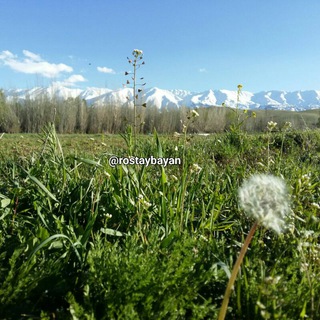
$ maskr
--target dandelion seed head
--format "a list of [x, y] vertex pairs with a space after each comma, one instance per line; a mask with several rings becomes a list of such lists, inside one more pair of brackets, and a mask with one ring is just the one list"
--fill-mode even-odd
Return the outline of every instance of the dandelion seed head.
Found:
[[239, 189], [239, 197], [240, 205], [245, 212], [250, 216], [255, 219], [267, 228], [269, 228], [279, 234], [283, 231], [286, 219], [290, 209], [288, 198], [289, 198], [286, 185], [283, 179], [270, 175], [260, 174], [262, 175], [254, 175], [249, 179], [245, 181]]

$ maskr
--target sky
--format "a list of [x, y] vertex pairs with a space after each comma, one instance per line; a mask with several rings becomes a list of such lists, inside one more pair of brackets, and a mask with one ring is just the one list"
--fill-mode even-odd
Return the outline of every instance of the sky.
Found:
[[239, 83], [245, 91], [257, 92], [271, 90], [320, 90], [320, 0], [314, 0], [160, 0], [67, 0], [0, 0], [0, 88], [6, 89], [27, 88], [50, 85], [56, 83], [73, 88], [83, 89], [93, 87], [119, 89], [127, 82], [126, 72], [133, 71], [126, 57], [132, 58], [133, 49], [143, 50], [143, 64], [137, 72], [137, 77], [143, 77], [147, 88], [156, 87], [163, 89], [181, 89], [198, 92], [214, 89], [236, 90]]

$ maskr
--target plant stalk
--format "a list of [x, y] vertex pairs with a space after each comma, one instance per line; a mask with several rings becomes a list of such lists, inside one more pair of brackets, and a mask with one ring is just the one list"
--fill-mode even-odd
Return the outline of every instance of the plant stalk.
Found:
[[136, 126], [137, 118], [137, 112], [136, 91], [136, 69], [137, 59], [135, 59], [133, 64], [134, 68], [133, 81], [133, 93], [134, 111], [134, 151], [136, 151], [137, 139], [137, 124]]
[[222, 304], [219, 315], [218, 320], [224, 320], [226, 314], [230, 296], [233, 289], [233, 286], [240, 268], [242, 262], [250, 243], [257, 228], [259, 222], [255, 222], [247, 236], [241, 250], [237, 260], [233, 268], [232, 273], [227, 286]]

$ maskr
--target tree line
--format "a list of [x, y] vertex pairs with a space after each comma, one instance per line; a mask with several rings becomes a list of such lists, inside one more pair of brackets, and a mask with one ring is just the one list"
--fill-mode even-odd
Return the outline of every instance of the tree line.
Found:
[[[57, 133], [122, 133], [126, 131], [127, 126], [134, 124], [134, 111], [132, 107], [128, 105], [124, 106], [113, 104], [104, 104], [88, 105], [85, 100], [78, 98], [69, 98], [65, 100], [44, 96], [33, 99], [28, 98], [24, 100], [12, 99], [6, 99], [4, 93], [0, 89], [0, 132], [15, 133], [39, 133], [46, 124], [54, 121]], [[183, 127], [188, 121], [188, 108], [184, 107], [177, 109], [167, 109], [161, 110], [151, 106], [145, 107], [140, 106], [137, 111], [137, 116], [138, 132], [147, 134], [151, 132], [155, 129], [160, 133], [164, 133], [183, 132]], [[188, 132], [208, 133], [228, 131], [235, 122], [237, 117], [234, 109], [232, 110], [226, 107], [208, 107], [206, 108], [198, 108], [199, 117], [193, 121], [188, 126]], [[249, 110], [245, 117], [249, 118], [241, 124], [243, 129], [249, 131], [263, 131], [266, 127], [268, 121], [275, 119], [274, 115], [262, 111], [257, 113], [257, 118], [247, 116], [253, 113]], [[295, 119], [300, 117], [294, 117], [295, 127], [303, 126], [303, 118], [300, 122]]]

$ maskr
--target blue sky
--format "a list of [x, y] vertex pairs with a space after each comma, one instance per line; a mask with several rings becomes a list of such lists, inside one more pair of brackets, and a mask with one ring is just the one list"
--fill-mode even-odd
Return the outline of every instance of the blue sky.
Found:
[[127, 60], [133, 49], [143, 49], [145, 64], [139, 71], [139, 76], [144, 77], [148, 87], [158, 87], [164, 89], [184, 89], [194, 91], [204, 91], [210, 89], [223, 89], [236, 90], [238, 84], [243, 84], [243, 90], [255, 92], [266, 90], [297, 90], [320, 89], [320, 0], [245, 0], [241, 1], [229, 0], [144, 0], [137, 1], [121, 0], [57, 0], [51, 1], [22, 0], [0, 0], [0, 88], [30, 88], [36, 86], [46, 86], [54, 82], [59, 82], [70, 87], [79, 88], [94, 87], [121, 88], [126, 79], [124, 72], [131, 70]]

